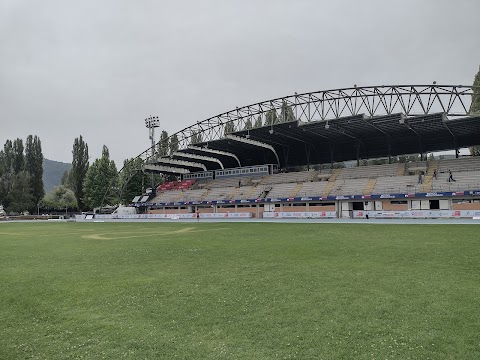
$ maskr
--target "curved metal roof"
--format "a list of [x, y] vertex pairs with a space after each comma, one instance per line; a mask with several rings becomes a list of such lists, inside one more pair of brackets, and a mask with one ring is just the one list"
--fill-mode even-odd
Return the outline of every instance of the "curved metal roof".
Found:
[[[436, 151], [472, 146], [480, 143], [480, 117], [469, 112], [472, 96], [478, 96], [480, 88], [460, 85], [399, 85], [395, 86], [375, 86], [338, 89], [291, 95], [257, 103], [232, 110], [196, 123], [174, 134], [178, 139], [179, 149], [164, 157], [152, 156], [151, 148], [140, 154], [149, 164], [174, 163], [169, 165], [191, 171], [199, 171], [198, 164], [191, 166], [193, 161], [200, 164], [209, 170], [224, 167], [237, 167], [239, 161], [242, 166], [277, 162], [280, 167], [327, 163], [340, 161]], [[182, 157], [182, 153], [196, 155], [191, 162]], [[261, 120], [262, 126], [249, 129], [249, 125]], [[230, 127], [229, 136], [224, 131]]]

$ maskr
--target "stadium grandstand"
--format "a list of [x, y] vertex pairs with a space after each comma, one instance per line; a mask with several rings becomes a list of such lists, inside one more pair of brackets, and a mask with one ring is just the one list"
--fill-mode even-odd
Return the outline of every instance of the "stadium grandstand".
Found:
[[[470, 113], [470, 105], [480, 90], [471, 86], [433, 85], [416, 85], [356, 87], [291, 95], [238, 108], [196, 123], [170, 136], [167, 143], [157, 143], [141, 154], [144, 172], [160, 174], [167, 180], [149, 194], [139, 194], [130, 204], [144, 214], [176, 215], [200, 213], [204, 217], [241, 215], [248, 217], [397, 217], [480, 217], [480, 157], [460, 156], [460, 149], [480, 144], [480, 114]], [[433, 158], [426, 155], [455, 149], [455, 158]]]

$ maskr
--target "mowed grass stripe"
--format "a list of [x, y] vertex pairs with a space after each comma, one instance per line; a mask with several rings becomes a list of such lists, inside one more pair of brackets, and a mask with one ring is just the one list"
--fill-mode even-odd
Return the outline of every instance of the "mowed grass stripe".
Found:
[[478, 226], [314, 224], [231, 223], [94, 223], [12, 224], [0, 224], [0, 358], [63, 359], [67, 358], [262, 359], [288, 358], [359, 359], [459, 359], [480, 359], [480, 313], [478, 309], [480, 271], [478, 263], [480, 253]]

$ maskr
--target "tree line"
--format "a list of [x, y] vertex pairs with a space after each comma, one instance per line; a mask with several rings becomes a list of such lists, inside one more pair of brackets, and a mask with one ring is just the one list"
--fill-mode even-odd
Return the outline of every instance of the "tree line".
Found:
[[[43, 156], [41, 142], [38, 136], [29, 135], [24, 144], [23, 139], [7, 140], [0, 152], [0, 203], [8, 214], [17, 214], [24, 213], [35, 214], [39, 212], [80, 211], [93, 209], [105, 205], [114, 205], [120, 202], [127, 203], [132, 200], [134, 196], [142, 194], [149, 183], [145, 174], [140, 171], [142, 167], [142, 160], [138, 158], [124, 161], [124, 167], [119, 175], [114, 161], [110, 159], [110, 155], [107, 146], [103, 146], [101, 157], [90, 164], [89, 160], [88, 145], [81, 135], [74, 140], [72, 152], [72, 169], [64, 173], [61, 180], [61, 185], [57, 186], [50, 192], [45, 195], [43, 180]], [[119, 184], [124, 184], [121, 190]]]
[[[81, 136], [75, 139], [72, 151], [72, 166], [71, 170], [64, 173], [60, 186], [54, 189], [53, 193], [61, 194], [71, 192], [76, 201], [76, 210], [91, 210], [102, 206], [115, 205], [119, 203], [127, 204], [136, 196], [144, 193], [149, 183], [146, 174], [142, 172], [143, 160], [139, 158], [125, 159], [123, 165], [121, 172], [118, 172], [114, 161], [110, 159], [109, 148], [105, 145], [103, 145], [101, 157], [94, 160], [92, 164], [89, 164], [88, 145]], [[60, 196], [54, 196], [55, 199]]]
[[29, 135], [26, 140], [25, 145], [22, 139], [18, 138], [12, 141], [8, 139], [5, 143], [3, 148], [0, 152], [0, 202], [8, 212], [18, 213], [24, 211], [34, 212], [44, 195], [44, 189], [42, 177], [43, 173], [43, 157], [40, 139], [36, 136]]

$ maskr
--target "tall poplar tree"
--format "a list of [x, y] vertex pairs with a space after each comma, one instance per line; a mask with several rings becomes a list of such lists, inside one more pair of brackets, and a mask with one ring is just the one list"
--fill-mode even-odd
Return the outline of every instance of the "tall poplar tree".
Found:
[[167, 131], [163, 130], [161, 133], [160, 138], [160, 140], [157, 146], [157, 152], [159, 156], [164, 156], [168, 154], [169, 148], [169, 137]]
[[144, 186], [149, 186], [150, 180], [147, 175], [140, 171], [143, 166], [143, 160], [140, 158], [134, 158], [136, 159], [124, 160], [124, 166], [120, 174], [119, 185], [121, 188], [121, 202], [126, 205], [126, 204], [130, 203], [135, 196], [142, 195], [144, 191]]
[[266, 113], [265, 125], [273, 125], [277, 123], [278, 123], [278, 118], [277, 114], [276, 109], [273, 108]]
[[251, 118], [248, 118], [245, 123], [244, 128], [244, 130], [248, 130], [252, 129], [252, 123]]
[[92, 165], [89, 168], [85, 177], [83, 189], [84, 189], [84, 203], [90, 208], [95, 208], [104, 205], [115, 205], [117, 198], [116, 193], [118, 181], [118, 176], [116, 166], [113, 160], [110, 160], [108, 148], [104, 144], [102, 151], [102, 156], [100, 159], [96, 159]]
[[179, 142], [177, 134], [173, 134], [170, 139], [169, 149], [171, 154], [178, 150], [179, 146]]
[[287, 104], [285, 100], [283, 100], [280, 114], [278, 121], [279, 122], [287, 122], [294, 121], [295, 119], [294, 113], [292, 107]]
[[235, 131], [235, 127], [233, 122], [226, 122], [224, 126], [224, 134], [226, 135], [234, 132]]
[[261, 127], [263, 126], [262, 119], [261, 115], [258, 115], [258, 117], [255, 122], [254, 127], [257, 128]]
[[75, 138], [72, 152], [73, 156], [71, 172], [69, 178], [70, 185], [76, 197], [79, 209], [82, 210], [85, 208], [84, 193], [83, 187], [86, 175], [89, 168], [89, 164], [88, 145], [83, 139], [81, 134], [79, 138]]
[[36, 136], [29, 135], [26, 140], [25, 153], [25, 170], [29, 173], [30, 177], [30, 185], [35, 204], [38, 205], [40, 201], [45, 195], [43, 180], [43, 157], [40, 138]]
[[17, 138], [13, 143], [13, 160], [12, 164], [13, 168], [13, 173], [16, 174], [25, 169], [25, 162], [24, 149], [23, 140], [19, 138]]
[[[471, 105], [470, 108], [470, 114], [473, 115], [480, 115], [480, 68], [479, 66], [479, 70], [475, 76], [473, 86], [474, 86]], [[472, 156], [480, 156], [480, 143], [479, 145], [470, 147], [470, 152]]]
[[14, 172], [13, 171], [14, 153], [13, 148], [13, 144], [11, 140], [7, 140], [4, 145], [4, 168], [6, 173]]

